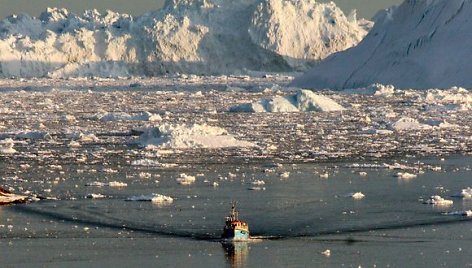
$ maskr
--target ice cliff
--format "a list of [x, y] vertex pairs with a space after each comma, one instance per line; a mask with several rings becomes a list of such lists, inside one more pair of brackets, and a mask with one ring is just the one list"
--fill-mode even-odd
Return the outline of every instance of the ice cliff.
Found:
[[375, 26], [358, 46], [336, 54], [332, 55], [300, 77], [296, 78], [292, 84], [299, 87], [312, 88], [333, 88], [337, 89], [365, 87], [374, 83], [391, 84], [399, 88], [414, 88], [418, 89], [435, 88], [449, 88], [453, 86], [472, 88], [472, 56], [472, 21], [472, 0], [406, 0], [399, 6], [383, 11], [376, 15]]
[[108, 11], [102, 14], [92, 9], [80, 16], [70, 13], [66, 9], [49, 8], [37, 18], [24, 14], [10, 16], [0, 21], [0, 77], [54, 77], [146, 75], [151, 76], [177, 72], [200, 74], [216, 74], [240, 72], [246, 70], [269, 71], [286, 71], [301, 70], [332, 53], [355, 45], [366, 35], [371, 23], [364, 20], [357, 20], [354, 13], [346, 17], [334, 3], [318, 3], [313, 0], [194, 0], [167, 0], [163, 9], [137, 17]]

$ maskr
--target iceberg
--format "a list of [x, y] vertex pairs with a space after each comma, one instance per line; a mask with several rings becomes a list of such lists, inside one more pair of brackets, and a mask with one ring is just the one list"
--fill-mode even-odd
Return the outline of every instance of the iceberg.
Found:
[[262, 71], [266, 72], [304, 70], [315, 62], [333, 53], [354, 46], [366, 35], [372, 24], [364, 20], [357, 20], [355, 14], [347, 16], [333, 3], [319, 3], [314, 0], [201, 0], [197, 1], [179, 0], [167, 0], [161, 10], [150, 12], [138, 17], [107, 11], [101, 14], [96, 10], [85, 11], [83, 15], [76, 15], [65, 9], [49, 8], [38, 17], [33, 17], [26, 14], [12, 15], [0, 21], [0, 77], [49, 77], [56, 78], [79, 77], [106, 77], [153, 76], [171, 73], [216, 74], [237, 73], [246, 70]]
[[472, 25], [470, 21], [472, 14], [472, 2], [461, 0], [406, 0], [402, 4], [380, 12], [374, 17], [375, 24], [368, 34], [357, 46], [332, 55], [292, 82], [293, 86], [315, 89], [329, 88], [334, 89], [342, 89], [366, 87], [374, 83], [391, 84], [397, 88], [427, 89], [434, 88], [449, 88], [453, 86], [472, 88], [472, 77], [469, 72], [472, 68], [472, 61], [463, 55], [472, 55], [471, 37]]

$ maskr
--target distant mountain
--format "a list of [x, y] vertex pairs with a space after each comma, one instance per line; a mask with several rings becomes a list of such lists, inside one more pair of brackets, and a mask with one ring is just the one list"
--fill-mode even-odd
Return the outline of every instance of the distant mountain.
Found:
[[472, 0], [406, 0], [399, 6], [383, 11], [376, 15], [374, 27], [359, 45], [345, 51], [332, 55], [301, 76], [295, 79], [292, 84], [299, 87], [308, 88], [327, 88], [338, 89], [364, 87], [374, 83], [391, 84], [398, 88], [415, 88], [419, 89], [434, 88], [447, 88], [453, 86], [472, 87]]
[[66, 9], [50, 8], [36, 18], [24, 14], [10, 16], [0, 22], [0, 77], [50, 77], [156, 75], [177, 72], [199, 74], [228, 74], [246, 70], [267, 71], [284, 71], [305, 70], [315, 62], [333, 53], [356, 45], [367, 33], [371, 26], [370, 22], [363, 20], [357, 21], [355, 13], [347, 16], [333, 3], [324, 4], [309, 0], [168, 0], [162, 10], [151, 12], [139, 17], [111, 12], [101, 14], [94, 10], [87, 11], [81, 16], [69, 13]]

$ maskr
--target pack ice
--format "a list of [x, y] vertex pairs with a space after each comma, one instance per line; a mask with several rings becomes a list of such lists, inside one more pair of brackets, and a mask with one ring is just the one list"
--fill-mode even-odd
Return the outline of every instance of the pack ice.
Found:
[[375, 25], [363, 41], [355, 47], [331, 56], [303, 75], [294, 80], [293, 86], [309, 88], [327, 88], [340, 89], [365, 87], [374, 83], [391, 84], [399, 88], [427, 89], [432, 88], [449, 88], [453, 86], [472, 87], [472, 77], [469, 72], [472, 68], [472, 62], [467, 55], [472, 55], [472, 35], [468, 34], [472, 31], [470, 20], [472, 16], [472, 1], [466, 0], [406, 0], [401, 5], [379, 12], [375, 18]]
[[176, 72], [203, 74], [233, 73], [246, 70], [275, 71], [303, 70], [314, 61], [324, 58], [334, 52], [346, 49], [358, 43], [367, 33], [371, 26], [370, 22], [356, 19], [355, 13], [347, 16], [333, 3], [318, 3], [313, 0], [200, 0], [196, 1], [182, 0], [167, 0], [162, 10], [147, 13], [139, 17], [108, 11], [102, 14], [95, 10], [87, 11], [81, 16], [70, 13], [65, 9], [49, 8], [37, 18], [25, 14], [9, 16], [0, 22], [0, 77], [51, 77], [55, 78], [89, 76], [113, 77], [135, 75], [145, 75], [150, 76]]

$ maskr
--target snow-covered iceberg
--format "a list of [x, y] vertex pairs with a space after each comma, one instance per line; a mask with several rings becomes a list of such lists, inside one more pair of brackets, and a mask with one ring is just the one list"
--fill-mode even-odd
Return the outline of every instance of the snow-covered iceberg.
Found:
[[200, 74], [231, 73], [247, 70], [272, 71], [289, 71], [303, 69], [314, 61], [321, 59], [332, 53], [356, 45], [366, 34], [371, 24], [363, 20], [356, 20], [355, 14], [347, 16], [333, 3], [318, 3], [313, 0], [200, 0], [196, 1], [182, 0], [167, 0], [162, 10], [147, 13], [139, 17], [108, 11], [102, 14], [95, 10], [86, 11], [82, 16], [73, 14], [64, 9], [49, 8], [37, 18], [24, 14], [10, 16], [0, 21], [0, 77], [63, 77], [100, 76], [113, 77], [135, 75], [157, 75], [175, 72]]
[[440, 88], [449, 88], [453, 86], [472, 88], [472, 77], [469, 72], [472, 68], [472, 62], [468, 56], [472, 54], [472, 35], [468, 34], [472, 31], [470, 20], [472, 16], [472, 2], [467, 0], [406, 0], [400, 5], [380, 12], [375, 18], [375, 25], [366, 37], [355, 47], [331, 56], [303, 75], [293, 81], [294, 86], [309, 88], [325, 88], [340, 89], [364, 87], [374, 83], [391, 84], [399, 88], [413, 88], [417, 89]]
[[238, 140], [232, 135], [222, 128], [213, 126], [196, 124], [192, 125], [181, 125], [163, 124], [158, 127], [149, 128], [142, 130], [142, 133], [136, 141], [138, 145], [148, 148], [169, 149], [183, 149], [206, 148], [214, 149], [217, 148], [240, 147], [251, 147], [255, 146], [253, 143], [245, 141]]
[[345, 110], [342, 106], [330, 98], [320, 94], [316, 94], [309, 90], [298, 90], [296, 94], [282, 97], [277, 97], [270, 99], [263, 99], [254, 103], [246, 103], [234, 106], [229, 109], [230, 112], [256, 112], [254, 113], [263, 112], [309, 112], [307, 111], [325, 112], [340, 111]]

